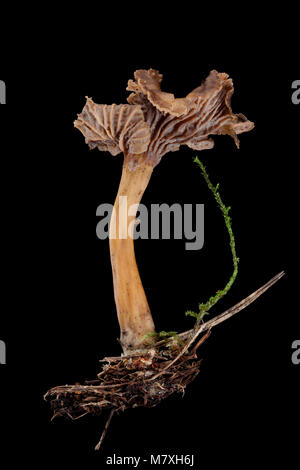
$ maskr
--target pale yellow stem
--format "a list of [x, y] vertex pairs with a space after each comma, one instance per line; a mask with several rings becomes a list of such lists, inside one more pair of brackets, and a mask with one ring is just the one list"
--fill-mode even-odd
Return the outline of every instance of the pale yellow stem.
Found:
[[[115, 203], [114, 210], [110, 226], [110, 250], [113, 278], [115, 300], [121, 332], [121, 343], [125, 354], [144, 347], [144, 335], [154, 331], [154, 324], [137, 266], [134, 249], [133, 232], [134, 223], [138, 206], [151, 177], [154, 165], [148, 164], [145, 155], [125, 155], [121, 181]], [[132, 205], [136, 205], [128, 217], [126, 209], [132, 208]]]

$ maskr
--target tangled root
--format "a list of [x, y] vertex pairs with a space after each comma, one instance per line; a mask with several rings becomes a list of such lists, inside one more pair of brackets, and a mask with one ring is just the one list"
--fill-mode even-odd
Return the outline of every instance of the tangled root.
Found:
[[[50, 389], [43, 398], [50, 402], [53, 412], [53, 419], [58, 416], [65, 416], [74, 420], [88, 414], [99, 415], [102, 411], [109, 409], [110, 413], [100, 440], [95, 449], [99, 450], [107, 431], [109, 424], [114, 413], [137, 407], [156, 407], [162, 400], [175, 393], [184, 393], [186, 386], [195, 379], [199, 372], [201, 360], [197, 358], [196, 351], [209, 335], [212, 328], [235, 315], [253, 302], [279, 280], [285, 274], [281, 271], [263, 286], [229, 309], [205, 323], [196, 324], [195, 329], [179, 334], [180, 342], [172, 342], [172, 339], [159, 342], [151, 349], [139, 354], [113, 358], [106, 358], [100, 362], [105, 363], [96, 380], [86, 381], [84, 385], [70, 385], [60, 386]], [[205, 335], [200, 338], [195, 346], [191, 349], [197, 338], [206, 331]]]
[[54, 414], [52, 419], [59, 416], [69, 417], [73, 420], [88, 414], [97, 415], [108, 408], [117, 412], [136, 407], [156, 407], [162, 400], [175, 393], [183, 394], [187, 385], [194, 380], [198, 374], [201, 361], [198, 359], [195, 351], [185, 354], [178, 358], [178, 352], [174, 354], [166, 351], [152, 349], [142, 355], [126, 356], [119, 358], [107, 358], [103, 360], [105, 364], [96, 381], [87, 381], [82, 385], [66, 385], [53, 388], [46, 393], [45, 400], [50, 402]]

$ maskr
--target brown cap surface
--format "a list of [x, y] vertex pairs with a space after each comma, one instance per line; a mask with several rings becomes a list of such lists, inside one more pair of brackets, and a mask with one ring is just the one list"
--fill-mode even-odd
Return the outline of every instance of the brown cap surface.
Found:
[[91, 149], [96, 147], [100, 150], [105, 151], [109, 151], [112, 155], [116, 155], [122, 152], [126, 152], [136, 154], [144, 153], [148, 147], [150, 139], [150, 131], [149, 127], [145, 122], [141, 107], [124, 104], [118, 105], [103, 105], [95, 104], [90, 97], [87, 101], [83, 109], [82, 113], [78, 115], [78, 119], [74, 123], [75, 127], [79, 129], [85, 137], [85, 140]]
[[146, 152], [149, 159], [155, 166], [164, 154], [178, 150], [181, 145], [186, 145], [193, 149], [198, 150], [210, 149], [215, 145], [210, 135], [227, 134], [233, 137], [238, 147], [239, 141], [237, 134], [251, 130], [254, 126], [243, 114], [233, 114], [231, 107], [231, 98], [234, 90], [232, 80], [224, 73], [219, 73], [213, 70], [200, 86], [183, 98], [175, 98], [173, 94], [161, 91], [162, 74], [155, 70], [137, 70], [134, 75], [135, 80], [129, 80], [127, 90], [132, 91], [128, 99], [128, 105], [96, 105], [89, 97], [82, 112], [74, 124], [83, 134], [91, 149], [96, 147], [100, 150], [106, 150], [115, 155], [122, 151], [126, 154], [140, 154]]

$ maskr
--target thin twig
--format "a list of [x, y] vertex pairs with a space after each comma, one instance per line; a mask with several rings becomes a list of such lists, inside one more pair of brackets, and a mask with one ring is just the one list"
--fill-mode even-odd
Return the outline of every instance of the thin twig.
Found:
[[109, 426], [112, 418], [114, 414], [115, 410], [113, 409], [110, 413], [109, 417], [106, 423], [103, 431], [99, 442], [98, 443], [95, 447], [96, 452], [97, 451], [100, 450], [102, 444], [107, 432]]
[[[284, 276], [285, 272], [283, 270], [264, 285], [256, 291], [238, 303], [221, 314], [202, 324], [200, 328], [201, 328], [201, 332], [208, 330], [229, 318], [239, 312], [245, 308], [253, 302], [279, 280]], [[192, 329], [187, 331], [183, 332], [178, 335], [181, 339], [188, 337], [196, 330]]]
[[234, 306], [207, 322], [201, 324], [193, 330], [191, 330], [191, 335], [194, 330], [194, 333], [191, 338], [184, 347], [174, 360], [169, 363], [163, 370], [154, 376], [149, 379], [149, 381], [153, 381], [163, 374], [168, 369], [187, 351], [194, 342], [199, 335], [203, 332], [209, 330], [220, 323], [231, 317], [245, 308], [253, 302], [266, 291], [274, 284], [280, 279], [282, 278], [285, 273], [282, 271], [260, 288]]
[[210, 335], [211, 334], [211, 330], [209, 329], [205, 335], [200, 338], [200, 339], [194, 347], [191, 352], [191, 355], [195, 354], [197, 350], [205, 341]]
[[238, 313], [252, 303], [265, 292], [284, 276], [285, 272], [283, 270], [260, 288], [234, 306], [207, 322], [201, 325], [201, 331], [205, 331], [221, 323], [227, 319]]

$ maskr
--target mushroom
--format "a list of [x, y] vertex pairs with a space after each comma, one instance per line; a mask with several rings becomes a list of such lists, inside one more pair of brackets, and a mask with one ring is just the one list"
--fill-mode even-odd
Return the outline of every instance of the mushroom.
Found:
[[[66, 416], [74, 420], [89, 414], [99, 415], [103, 410], [111, 410], [96, 450], [100, 449], [113, 415], [130, 408], [141, 407], [153, 407], [172, 394], [183, 393], [187, 385], [193, 381], [199, 372], [201, 361], [197, 355], [198, 348], [208, 337], [212, 328], [231, 317], [252, 303], [283, 276], [284, 272], [279, 273], [263, 286], [235, 305], [207, 322], [203, 322], [202, 318], [221, 296], [227, 292], [235, 279], [237, 256], [227, 208], [223, 203], [216, 187], [210, 181], [203, 165], [199, 159], [195, 159], [222, 212], [229, 235], [234, 265], [234, 272], [223, 290], [219, 291], [204, 304], [199, 304], [199, 313], [188, 312], [197, 318], [192, 330], [171, 336], [156, 333], [151, 313], [139, 274], [134, 253], [133, 234], [137, 209], [151, 177], [153, 170], [167, 152], [178, 150], [184, 144], [197, 151], [214, 147], [211, 135], [224, 134], [231, 135], [239, 147], [238, 134], [252, 129], [254, 125], [241, 114], [233, 114], [230, 104], [233, 88], [232, 80], [226, 74], [212, 71], [202, 84], [184, 98], [175, 98], [173, 94], [161, 91], [162, 76], [157, 70], [137, 70], [134, 75], [135, 80], [129, 80], [127, 89], [132, 92], [128, 98], [128, 104], [98, 105], [89, 98], [74, 124], [83, 134], [90, 148], [109, 151], [113, 156], [123, 152], [124, 160], [121, 180], [110, 224], [109, 239], [115, 298], [121, 333], [122, 356], [116, 357], [105, 357], [101, 362], [105, 364], [95, 380], [89, 380], [82, 384], [57, 386], [49, 390], [44, 397], [50, 403], [54, 412], [53, 419], [58, 416]], [[125, 213], [122, 200], [125, 196], [130, 207], [130, 217]]]
[[[132, 92], [128, 98], [128, 104], [112, 105], [96, 104], [89, 98], [74, 124], [82, 133], [89, 148], [110, 152], [113, 156], [123, 152], [124, 158], [121, 181], [115, 203], [109, 231], [111, 259], [116, 307], [121, 333], [120, 339], [124, 355], [128, 355], [134, 351], [142, 351], [149, 346], [149, 341], [145, 345], [145, 335], [156, 331], [136, 262], [133, 238], [134, 222], [138, 206], [150, 180], [153, 170], [166, 153], [179, 150], [181, 145], [186, 145], [195, 150], [211, 149], [215, 144], [210, 135], [229, 134], [239, 148], [238, 134], [251, 130], [255, 126], [243, 114], [233, 114], [230, 103], [234, 88], [232, 81], [227, 74], [213, 70], [200, 86], [183, 98], [175, 98], [173, 94], [161, 91], [162, 75], [154, 69], [148, 70], [137, 70], [134, 74], [134, 80], [129, 80], [127, 90]], [[123, 214], [121, 196], [126, 196], [128, 207], [135, 205], [136, 210], [131, 217]]]

